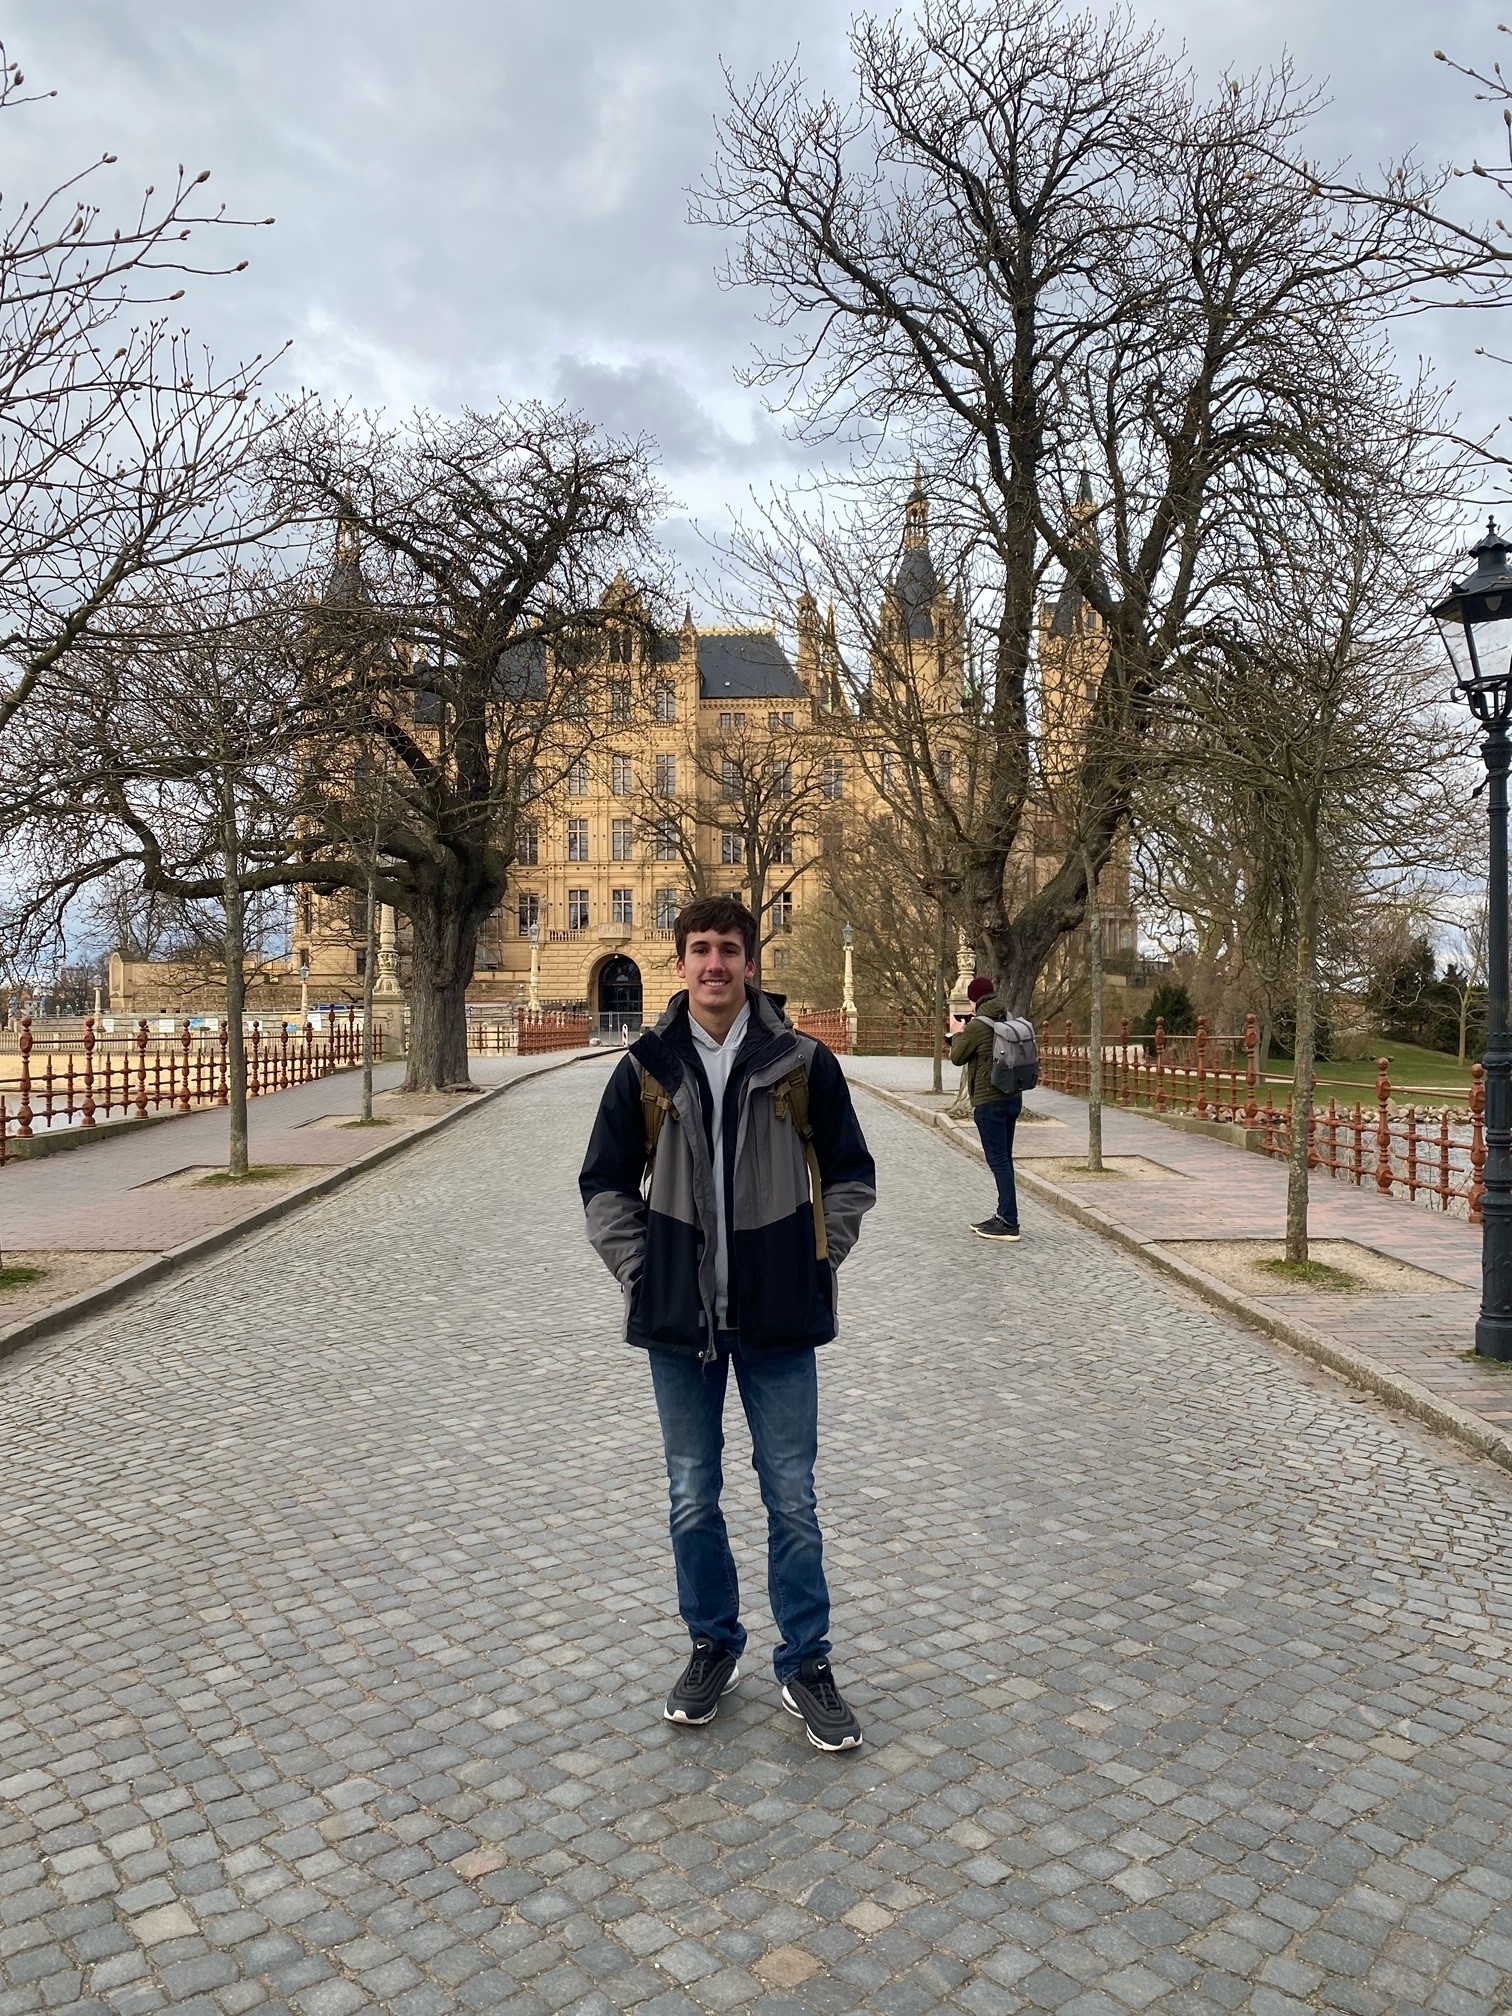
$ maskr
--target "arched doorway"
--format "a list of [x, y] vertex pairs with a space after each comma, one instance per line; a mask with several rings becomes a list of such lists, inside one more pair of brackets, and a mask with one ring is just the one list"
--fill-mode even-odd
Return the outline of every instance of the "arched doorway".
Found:
[[642, 1026], [643, 1006], [642, 978], [637, 964], [625, 955], [615, 955], [606, 960], [600, 971], [597, 984], [599, 1027], [603, 1033], [614, 1033], [626, 1027], [636, 1031]]

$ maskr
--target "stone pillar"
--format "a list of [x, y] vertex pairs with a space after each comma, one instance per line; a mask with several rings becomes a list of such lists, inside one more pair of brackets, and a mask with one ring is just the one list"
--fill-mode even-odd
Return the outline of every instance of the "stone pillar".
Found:
[[539, 988], [540, 925], [538, 920], [532, 922], [529, 929], [530, 951], [530, 964], [528, 1006], [532, 1012], [538, 1011], [540, 1005]]
[[[967, 990], [975, 974], [975, 955], [964, 930], [958, 930], [957, 973], [948, 998], [949, 1011], [952, 1023], [963, 1022], [971, 1016], [973, 1009]], [[948, 1110], [951, 1117], [965, 1118], [970, 1114], [967, 1068], [962, 1067], [956, 1099]]]
[[847, 1049], [850, 1055], [855, 1053], [858, 1033], [858, 1021], [853, 982], [853, 955], [854, 933], [850, 922], [845, 922], [842, 934], [844, 963], [843, 978], [842, 1013], [845, 1017], [847, 1033]]
[[378, 947], [377, 970], [373, 987], [374, 1027], [383, 1031], [383, 1053], [386, 1060], [404, 1055], [404, 1003], [398, 968], [396, 920], [393, 906], [381, 904], [378, 915]]

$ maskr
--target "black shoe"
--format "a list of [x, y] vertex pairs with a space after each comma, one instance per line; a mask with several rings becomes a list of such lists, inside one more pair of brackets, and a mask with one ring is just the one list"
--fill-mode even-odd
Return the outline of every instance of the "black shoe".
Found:
[[1018, 1241], [1021, 1236], [1018, 1225], [1009, 1225], [999, 1217], [995, 1215], [987, 1220], [972, 1224], [970, 1229], [978, 1236], [986, 1239], [1004, 1241]]
[[736, 1657], [727, 1650], [717, 1648], [707, 1639], [695, 1640], [687, 1666], [668, 1696], [664, 1708], [664, 1720], [689, 1725], [703, 1725], [712, 1721], [717, 1713], [721, 1696], [735, 1687], [740, 1677]]
[[840, 1694], [827, 1659], [814, 1659], [805, 1662], [783, 1686], [782, 1701], [788, 1712], [804, 1720], [810, 1743], [823, 1750], [832, 1752], [860, 1746], [863, 1739], [859, 1722]]

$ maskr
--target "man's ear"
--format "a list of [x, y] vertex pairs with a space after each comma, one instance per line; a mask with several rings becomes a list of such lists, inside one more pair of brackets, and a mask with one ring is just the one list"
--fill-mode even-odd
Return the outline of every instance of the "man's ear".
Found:
[[747, 960], [745, 968], [745, 978], [748, 982], [754, 980], [755, 973], [756, 969], [754, 960]]

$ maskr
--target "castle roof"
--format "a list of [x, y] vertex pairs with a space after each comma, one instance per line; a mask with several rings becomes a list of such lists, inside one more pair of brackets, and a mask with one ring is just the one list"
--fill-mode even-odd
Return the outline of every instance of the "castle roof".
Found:
[[697, 655], [701, 699], [712, 701], [776, 698], [799, 700], [808, 697], [777, 637], [769, 631], [703, 633], [698, 638]]

